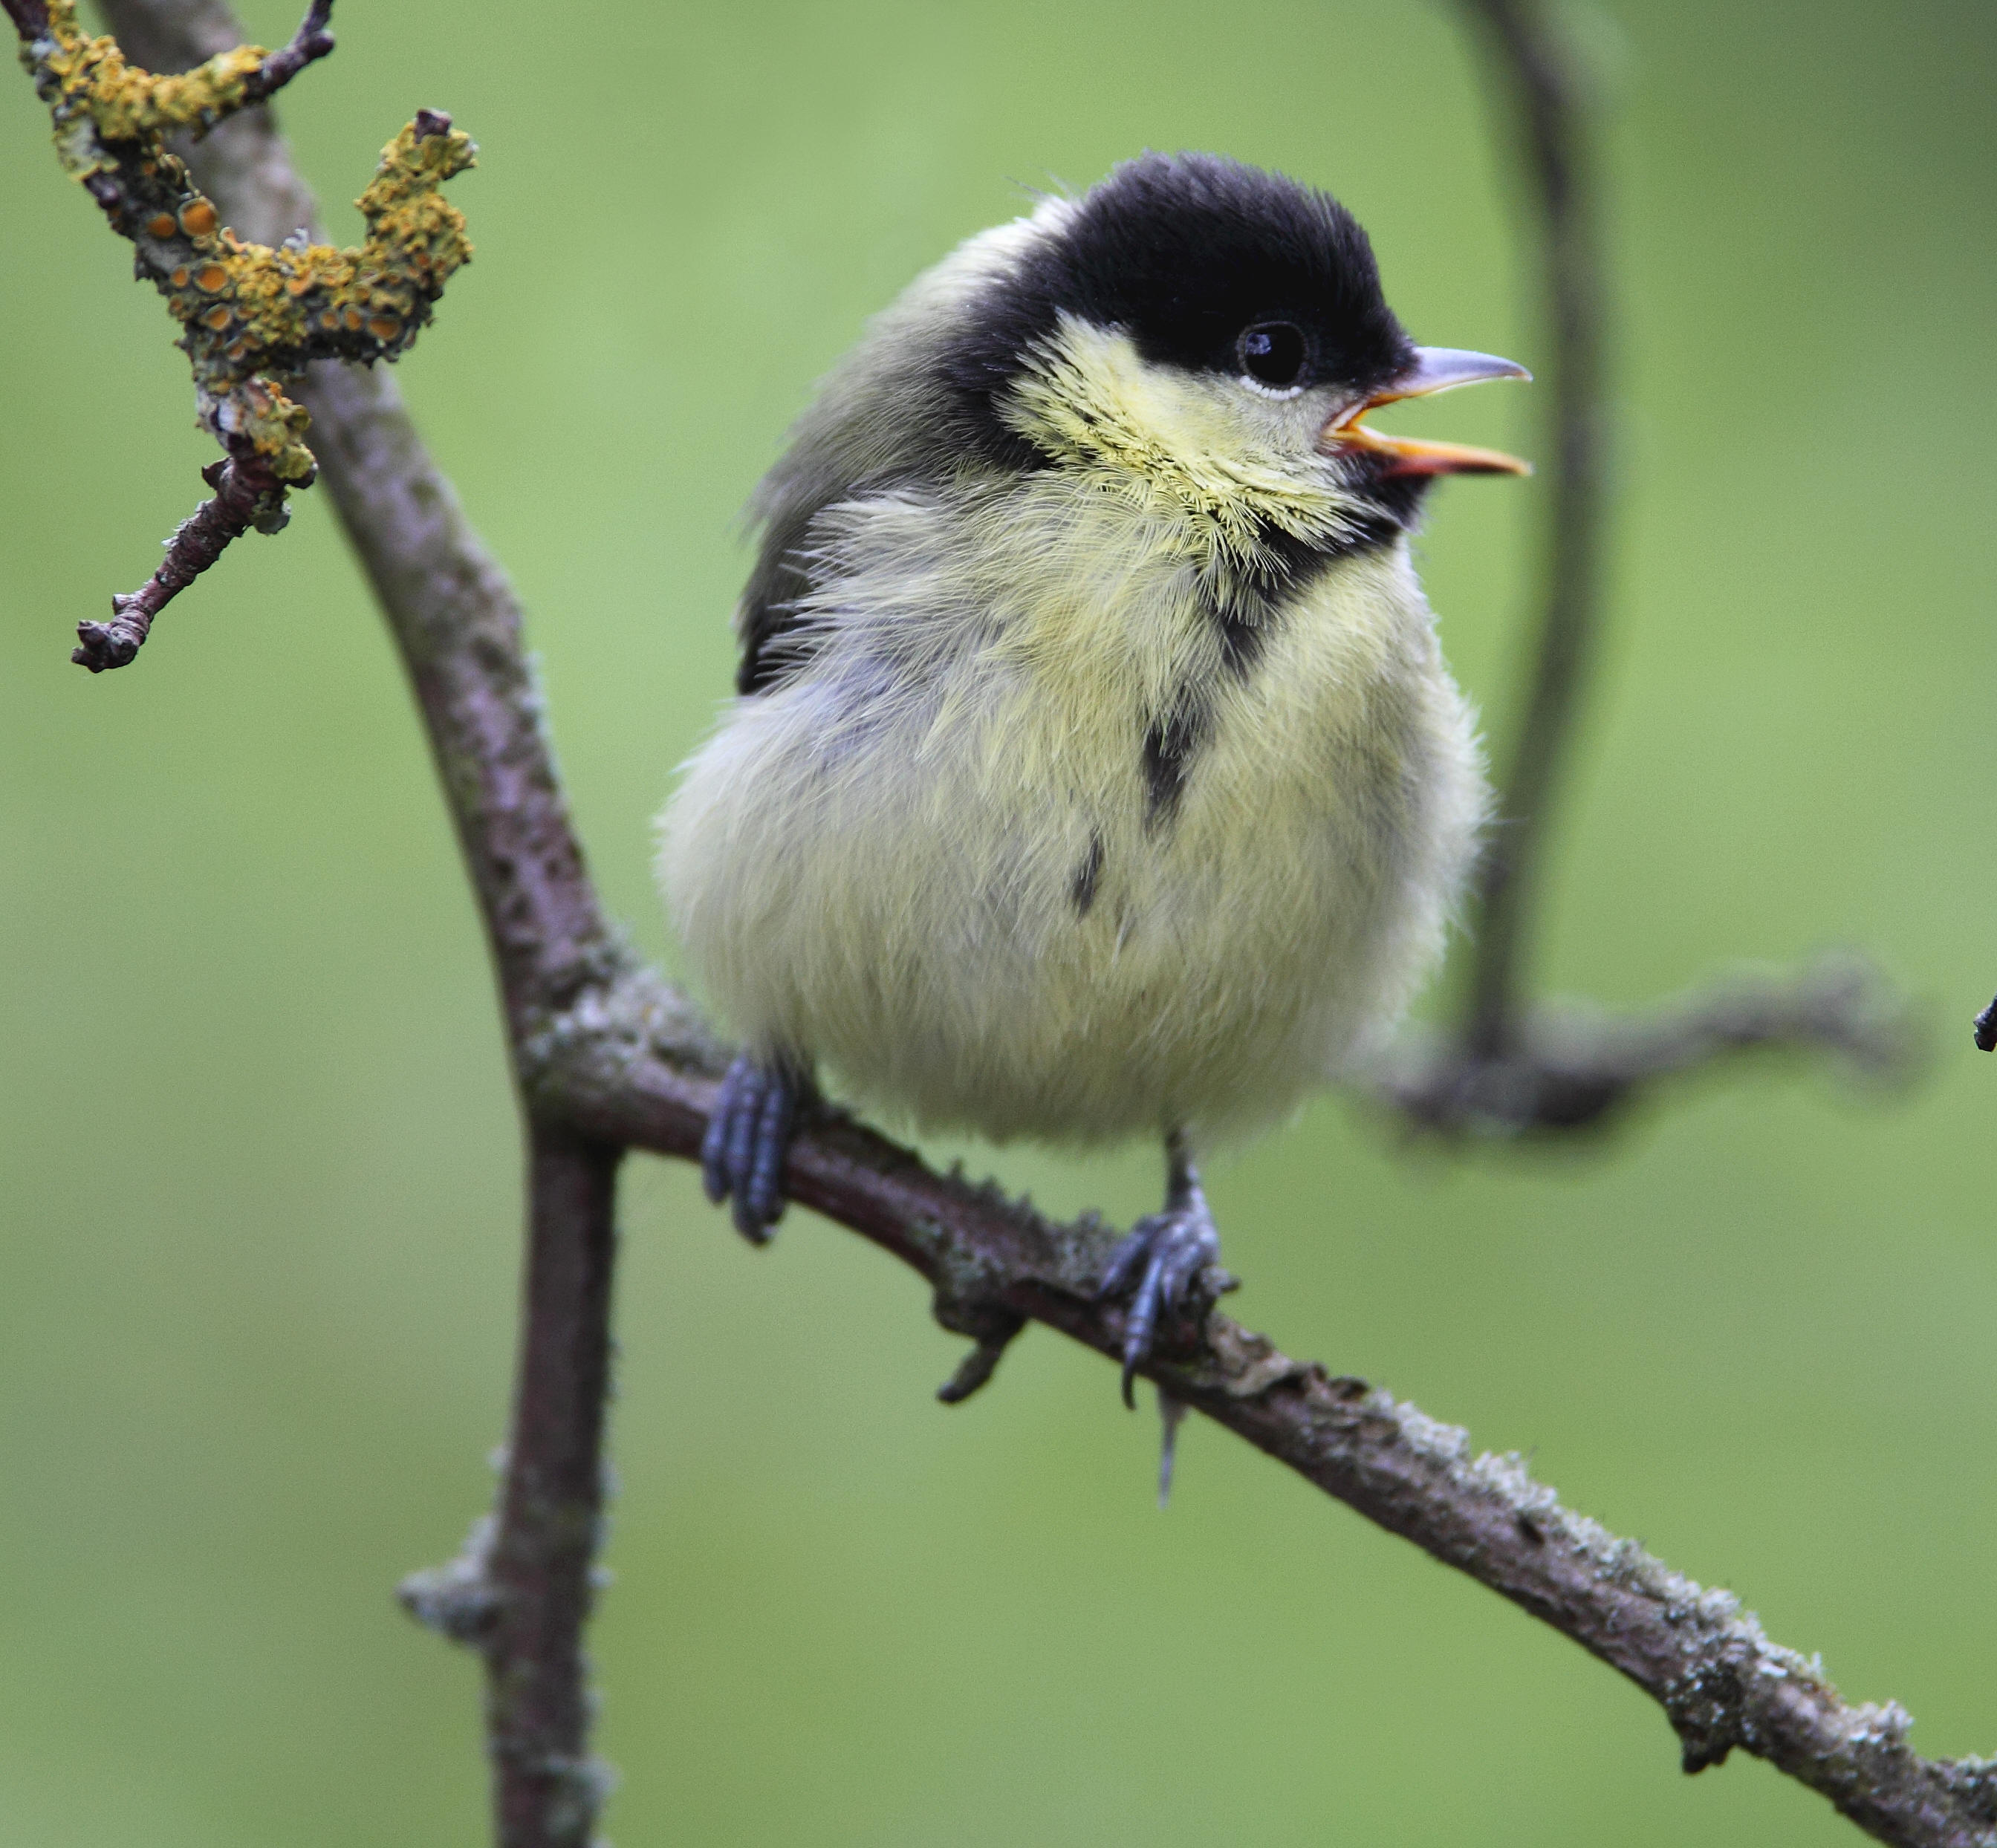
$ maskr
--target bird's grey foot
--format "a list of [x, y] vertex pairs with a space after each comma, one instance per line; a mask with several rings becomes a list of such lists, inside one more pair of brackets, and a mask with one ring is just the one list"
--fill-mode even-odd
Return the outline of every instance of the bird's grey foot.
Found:
[[702, 1157], [703, 1183], [708, 1198], [716, 1204], [733, 1198], [733, 1221], [737, 1230], [754, 1245], [767, 1243], [788, 1202], [782, 1186], [787, 1153], [808, 1085], [795, 1071], [780, 1064], [760, 1061], [745, 1054], [736, 1058], [723, 1081], [703, 1139]]
[[1104, 1296], [1130, 1295], [1131, 1303], [1125, 1325], [1122, 1388], [1126, 1405], [1135, 1406], [1133, 1384], [1136, 1369], [1152, 1352], [1160, 1319], [1182, 1308], [1194, 1278], [1219, 1257], [1219, 1237], [1183, 1136], [1175, 1133], [1168, 1141], [1170, 1181], [1165, 1209], [1139, 1221], [1112, 1253], [1100, 1291]]

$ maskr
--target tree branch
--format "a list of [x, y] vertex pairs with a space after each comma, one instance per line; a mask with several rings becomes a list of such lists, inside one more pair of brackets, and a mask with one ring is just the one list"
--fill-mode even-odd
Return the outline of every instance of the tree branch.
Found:
[[318, 358], [392, 361], [412, 343], [450, 276], [471, 254], [460, 214], [436, 195], [442, 184], [474, 163], [472, 144], [443, 115], [423, 110], [383, 152], [376, 175], [359, 202], [369, 230], [364, 247], [344, 251], [298, 238], [277, 247], [240, 240], [165, 143], [177, 132], [199, 135], [251, 108], [333, 47], [326, 25], [332, 0], [316, 0], [293, 42], [279, 53], [232, 43], [188, 74], [158, 74], [129, 62], [113, 38], [87, 36], [76, 24], [74, 0], [9, 0], [25, 64], [53, 119], [58, 160], [102, 207], [112, 229], [134, 245], [136, 274], [164, 295], [194, 373], [198, 420], [226, 452], [202, 477], [215, 492], [172, 536], [165, 560], [137, 592], [112, 597], [113, 621], [81, 622], [72, 660], [96, 674], [130, 663], [161, 609], [250, 529], [274, 533], [288, 523], [287, 491], [312, 484], [317, 464], [302, 440], [308, 415], [277, 381]]
[[336, 44], [329, 27], [333, 0], [313, 0], [291, 41], [276, 53], [265, 55], [257, 68], [243, 81], [243, 101], [246, 106], [263, 102], [289, 81], [309, 64], [330, 53]]
[[[697, 1155], [723, 1052], [681, 995], [620, 952], [600, 914], [546, 745], [512, 588], [467, 524], [385, 376], [321, 364], [305, 385], [327, 482], [406, 660], [491, 940], [530, 1145], [528, 1280], [513, 1436], [497, 1522], [481, 1528], [458, 1562], [405, 1586], [412, 1609], [487, 1654], [500, 1838], [505, 1848], [583, 1848], [599, 1784], [587, 1757], [581, 1647], [597, 1505], [616, 1150], [636, 1146], [685, 1159]], [[1361, 1381], [1292, 1360], [1211, 1307], [1226, 1279], [1209, 1271], [1191, 1319], [1164, 1329], [1149, 1377], [1362, 1514], [1499, 1591], [1623, 1672], [1663, 1704], [1695, 1770], [1741, 1746], [1807, 1783], [1878, 1839], [1916, 1848], [1997, 1848], [1997, 1763], [1926, 1761], [1906, 1746], [1907, 1716], [1896, 1705], [1849, 1707], [1813, 1664], [1771, 1643], [1728, 1593], [1706, 1591], [1560, 1503], [1512, 1457], [1471, 1457], [1466, 1436]], [[1025, 1319], [1041, 1321], [1114, 1360], [1120, 1357], [1124, 1310], [1095, 1292], [1112, 1236], [1092, 1218], [1065, 1227], [923, 1164], [918, 1157], [834, 1112], [820, 1111], [793, 1147], [786, 1176], [792, 1196], [902, 1258], [933, 1286], [939, 1317], [980, 1343], [954, 1386], [974, 1386]], [[198, 153], [205, 183], [241, 224], [309, 215], [309, 204], [267, 122], [250, 114], [229, 124]], [[105, 0], [116, 27], [156, 66], [199, 57], [236, 29], [213, 0]]]
[[1552, 503], [1542, 575], [1545, 588], [1531, 688], [1503, 784], [1502, 819], [1482, 864], [1466, 1040], [1478, 1055], [1496, 1058], [1510, 1050], [1517, 1022], [1531, 902], [1559, 774], [1570, 746], [1574, 712], [1591, 660], [1600, 601], [1609, 420], [1606, 390], [1609, 298], [1588, 142], [1594, 106], [1578, 60], [1535, 0], [1461, 0], [1497, 50], [1497, 81], [1516, 91], [1524, 126], [1528, 178], [1539, 215], [1551, 347]]
[[1544, 1138], [1609, 1127], [1667, 1080], [1689, 1077], [1750, 1054], [1810, 1053], [1833, 1058], [1858, 1080], [1883, 1086], [1904, 1081], [1919, 1066], [1922, 1043], [1906, 1002], [1866, 958], [1832, 953], [1790, 972], [1743, 971], [1638, 1015], [1619, 1016], [1577, 1005], [1541, 1005], [1509, 1027], [1502, 1050], [1485, 1055], [1454, 1036], [1408, 1037], [1374, 1074], [1373, 1091], [1415, 1130], [1443, 1135]]
[[1599, 629], [1612, 436], [1608, 395], [1610, 293], [1595, 181], [1596, 99], [1582, 59], [1543, 0], [1459, 0], [1467, 18], [1490, 46], [1499, 123], [1521, 123], [1524, 170], [1549, 327], [1552, 496], [1540, 574], [1543, 598], [1531, 681], [1478, 882], [1471, 967], [1463, 1020], [1455, 1033], [1402, 1046], [1375, 1084], [1375, 1095], [1417, 1131], [1449, 1136], [1541, 1137], [1593, 1130], [1612, 1122], [1660, 1082], [1757, 1049], [1833, 1053], [1870, 1077], [1902, 1078], [1915, 1069], [1919, 1047], [1905, 1002], [1868, 963], [1832, 958], [1785, 974], [1737, 976], [1645, 1016], [1613, 1018], [1589, 1009], [1536, 1007], [1526, 999], [1529, 946], [1551, 818]]
[[[1706, 1589], [1561, 1503], [1514, 1456], [1471, 1455], [1468, 1434], [1364, 1382], [1290, 1358], [1209, 1306], [1221, 1278], [1209, 1272], [1202, 1315], [1162, 1333], [1160, 1357], [1141, 1370], [1167, 1391], [1282, 1462], [1322, 1490], [1517, 1604], [1622, 1672], [1660, 1703], [1678, 1734], [1688, 1771], [1719, 1764], [1737, 1746], [1809, 1784], [1876, 1838], [1908, 1848], [1992, 1848], [1997, 1843], [1997, 1760], [1925, 1760], [1906, 1744], [1910, 1718], [1895, 1704], [1848, 1705], [1815, 1663], [1771, 1641], [1730, 1592]], [[1124, 1305], [1098, 1300], [1095, 1288], [1115, 1237], [1096, 1222], [1057, 1225], [985, 1188], [933, 1173], [913, 1153], [835, 1113], [823, 1115], [794, 1147], [785, 1181], [792, 1198], [860, 1233], [916, 1269], [935, 1288], [940, 1319], [955, 1327], [966, 1309], [1043, 1322], [1116, 1361], [1122, 1354]], [[595, 1137], [683, 1158], [697, 1157], [719, 1062], [683, 998], [650, 972], [633, 971], [609, 992], [593, 991], [530, 1048], [535, 1096]]]
[[[323, 479], [384, 608], [410, 676], [488, 929], [512, 1047], [517, 1051], [552, 1017], [623, 967], [585, 870], [543, 736], [540, 698], [526, 660], [518, 601], [424, 450], [388, 374], [331, 363], [312, 366], [298, 394], [312, 419]], [[512, 1422], [495, 1522], [441, 1588], [435, 1574], [405, 1588], [405, 1602], [485, 1656], [496, 1826], [502, 1848], [588, 1848], [605, 1780], [588, 1753], [588, 1700], [581, 1637], [590, 1604], [600, 1495], [602, 1407], [608, 1381], [614, 1178], [622, 1146], [598, 1144], [530, 1106], [523, 1335]], [[312, 224], [316, 210], [264, 109], [235, 116], [186, 155], [232, 222], [273, 239]], [[240, 37], [227, 7], [163, 0], [105, 0], [113, 29], [155, 69], [190, 64]]]

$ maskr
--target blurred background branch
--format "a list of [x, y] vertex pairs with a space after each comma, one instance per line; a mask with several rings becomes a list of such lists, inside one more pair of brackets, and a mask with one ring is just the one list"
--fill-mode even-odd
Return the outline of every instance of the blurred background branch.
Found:
[[1464, 18], [1484, 46], [1498, 140], [1514, 147], [1524, 182], [1529, 237], [1536, 247], [1551, 366], [1540, 374], [1549, 400], [1550, 498], [1540, 571], [1541, 604], [1526, 696], [1512, 740], [1476, 889], [1463, 1019], [1455, 1032], [1409, 1040], [1380, 1080], [1378, 1095], [1416, 1130], [1442, 1136], [1547, 1136], [1603, 1127], [1661, 1080], [1680, 1077], [1751, 1050], [1830, 1053], [1875, 1081], [1911, 1074], [1918, 1047], [1905, 1002], [1868, 960], [1842, 957], [1792, 973], [1737, 972], [1650, 1015], [1619, 1019], [1594, 1011], [1547, 1007], [1532, 1000], [1532, 950], [1552, 830], [1599, 644], [1615, 457], [1611, 391], [1612, 299], [1602, 203], [1600, 78], [1557, 9], [1537, 0], [1459, 0]]
[[[505, 1848], [578, 1848], [589, 1840], [603, 1779], [589, 1752], [581, 1641], [600, 1509], [615, 1170], [627, 1146], [688, 1157], [698, 1146], [716, 1049], [678, 993], [631, 965], [608, 929], [584, 867], [545, 739], [512, 591], [469, 528], [384, 375], [321, 365], [304, 386], [328, 484], [404, 653], [492, 946], [529, 1137], [529, 1255], [516, 1402], [498, 1519], [454, 1568], [407, 1588], [413, 1610], [485, 1653], [496, 1806]], [[1908, 1750], [1898, 1708], [1847, 1708], [1810, 1664], [1767, 1642], [1723, 1594], [1706, 1593], [1560, 1505], [1512, 1459], [1470, 1457], [1464, 1436], [1359, 1381], [1297, 1362], [1214, 1312], [1147, 1370], [1174, 1392], [1374, 1520], [1492, 1587], [1611, 1662], [1664, 1705], [1694, 1769], [1741, 1746], [1802, 1779], [1883, 1840], [1961, 1847], [1997, 1839], [1991, 1767], [1923, 1760]], [[1090, 1220], [1064, 1228], [926, 1168], [910, 1153], [831, 1118], [799, 1142], [789, 1177], [796, 1197], [904, 1257], [932, 1282], [950, 1326], [1030, 1316], [1110, 1354], [1121, 1346], [1120, 1312], [1095, 1305], [1091, 1288], [1109, 1236]], [[1510, 858], [1511, 946], [1476, 990], [1495, 997], [1493, 1037], [1474, 1041], [1485, 1074], [1524, 1045], [1523, 1091], [1475, 1091], [1464, 1109], [1522, 1128], [1597, 1116], [1641, 1074], [1682, 1070], [1734, 1046], [1773, 1043], [1868, 1044], [1849, 987], [1828, 976], [1680, 1008], [1605, 1064], [1615, 1033], [1578, 1026], [1556, 1055], [1523, 1033], [1512, 999], [1524, 901], [1518, 872], [1543, 857], [1537, 843]], [[205, 184], [237, 227], [274, 239], [309, 222], [312, 207], [261, 112], [236, 119], [196, 151]], [[107, 0], [106, 10], [133, 57], [157, 69], [193, 61], [240, 36], [225, 9], [204, 0]], [[1563, 729], [1585, 651], [1574, 638], [1553, 664], [1554, 731]], [[1541, 813], [1559, 756], [1556, 736], [1540, 770], [1516, 769]], [[1541, 34], [1532, 14], [1502, 8], [1511, 28]]]
[[1523, 1012], [1533, 908], [1561, 774], [1570, 757], [1599, 626], [1612, 452], [1609, 384], [1611, 295], [1601, 221], [1597, 87], [1574, 44], [1540, 0], [1461, 0], [1465, 19], [1483, 40], [1499, 141], [1512, 145], [1525, 179], [1553, 366], [1540, 384], [1550, 398], [1550, 496], [1541, 571], [1543, 603], [1533, 647], [1530, 688], [1502, 777], [1499, 826], [1493, 830], [1481, 868], [1463, 1047], [1471, 1059], [1499, 1060], [1514, 1050]]

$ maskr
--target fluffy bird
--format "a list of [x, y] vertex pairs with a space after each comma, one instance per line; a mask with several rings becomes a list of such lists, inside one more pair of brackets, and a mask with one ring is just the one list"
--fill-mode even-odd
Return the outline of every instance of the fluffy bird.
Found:
[[660, 884], [695, 971], [745, 1045], [723, 1088], [703, 1150], [706, 1190], [757, 1243], [781, 1215], [787, 1142], [821, 1070], [846, 1094], [925, 1127], [1074, 1143], [1157, 1136], [1167, 1152], [1166, 1201], [1116, 1249], [1102, 1289], [1126, 1297], [1124, 1388], [1219, 1246], [1195, 1160], [1209, 1145], [1268, 1125], [1381, 1042], [1436, 962], [1488, 808], [1474, 719], [1444, 665], [1408, 546], [1427, 487], [1441, 474], [1525, 471], [1499, 453], [1382, 435], [1361, 421], [1377, 406], [1524, 370], [1490, 355], [1415, 346], [1386, 304], [1366, 233], [1332, 197], [1278, 175], [1212, 155], [1148, 155], [969, 241], [909, 287], [832, 373], [751, 502], [761, 553], [740, 605], [738, 692], [661, 818]]

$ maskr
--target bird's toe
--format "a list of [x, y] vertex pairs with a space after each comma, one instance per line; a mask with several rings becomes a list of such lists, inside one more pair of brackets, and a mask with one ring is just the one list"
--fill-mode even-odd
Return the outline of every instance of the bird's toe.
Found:
[[1133, 1381], [1136, 1370], [1152, 1353], [1161, 1318], [1183, 1307], [1194, 1278], [1219, 1257], [1219, 1235], [1202, 1202], [1154, 1215], [1140, 1221], [1116, 1249], [1106, 1268], [1101, 1292], [1105, 1297], [1130, 1295], [1123, 1344], [1123, 1394], [1126, 1405], [1134, 1405]]
[[783, 1188], [784, 1167], [796, 1121], [801, 1087], [789, 1073], [743, 1056], [736, 1058], [723, 1081], [702, 1143], [702, 1183], [711, 1201], [732, 1201], [732, 1222], [744, 1237], [757, 1245], [767, 1243], [787, 1203]]

